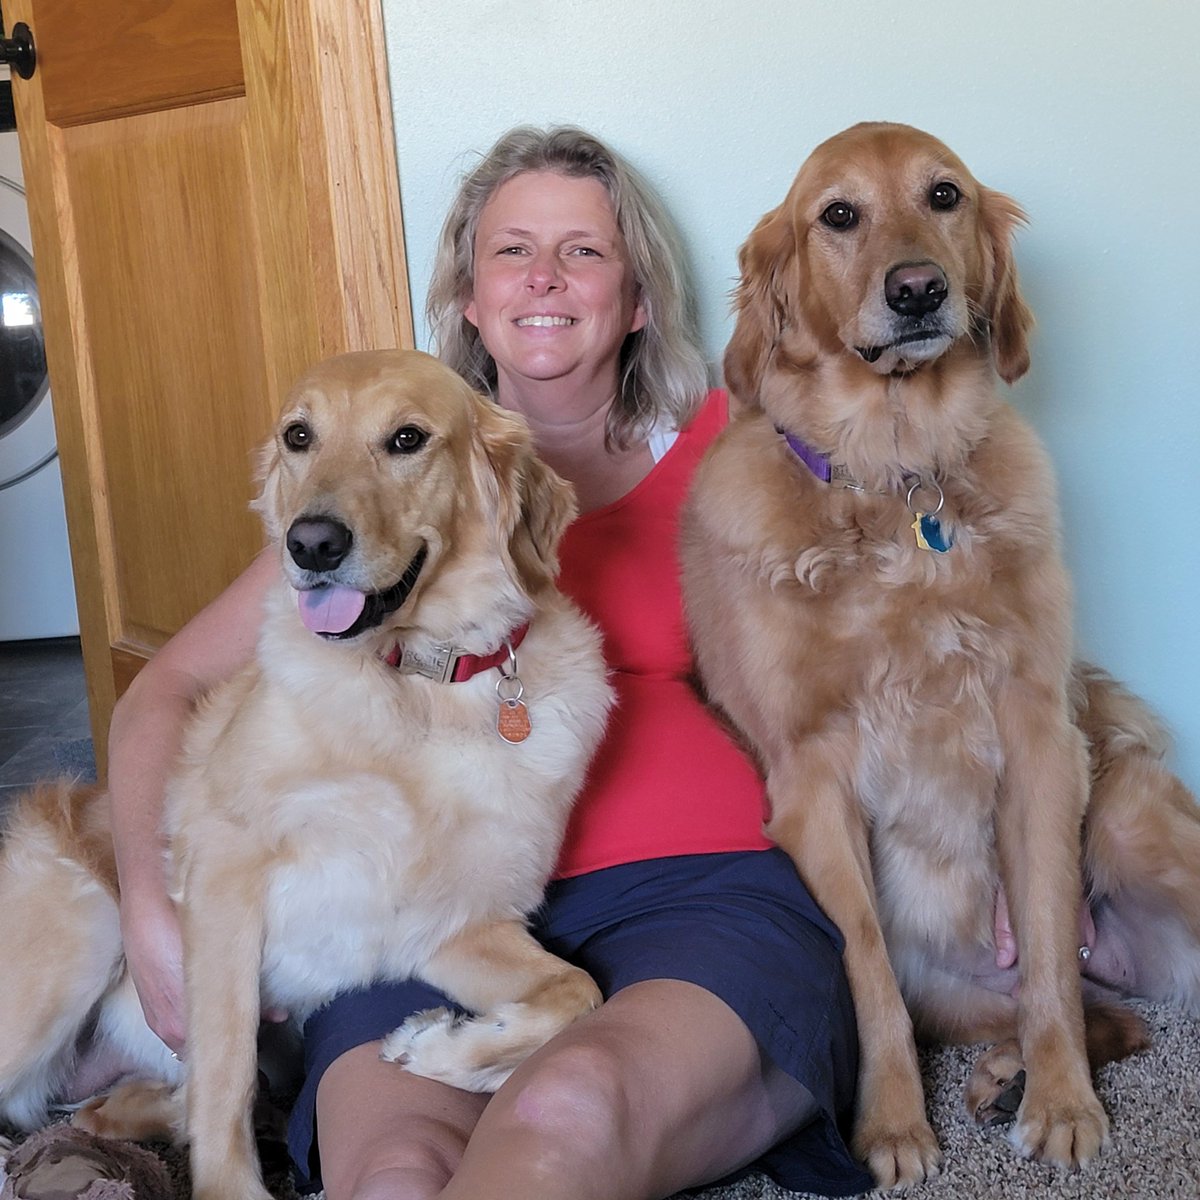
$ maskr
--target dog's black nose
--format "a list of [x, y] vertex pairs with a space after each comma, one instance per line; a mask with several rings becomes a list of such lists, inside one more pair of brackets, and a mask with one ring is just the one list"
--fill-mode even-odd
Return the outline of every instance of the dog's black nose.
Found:
[[894, 311], [904, 316], [919, 317], [936, 310], [947, 296], [948, 288], [946, 278], [940, 267], [930, 262], [895, 265], [888, 273], [885, 279], [885, 296], [888, 306]]
[[302, 517], [294, 521], [287, 533], [286, 542], [288, 550], [296, 564], [303, 569], [322, 572], [333, 570], [344, 560], [352, 545], [352, 532], [344, 524], [331, 518], [314, 518]]

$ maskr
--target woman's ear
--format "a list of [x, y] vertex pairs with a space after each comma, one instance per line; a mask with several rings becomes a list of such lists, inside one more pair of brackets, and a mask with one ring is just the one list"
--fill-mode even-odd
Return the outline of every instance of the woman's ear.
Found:
[[992, 355], [997, 372], [1006, 383], [1012, 384], [1027, 372], [1030, 364], [1029, 337], [1034, 325], [1033, 315], [1021, 294], [1013, 252], [1013, 239], [1017, 228], [1026, 223], [1026, 215], [1017, 203], [1008, 196], [988, 188], [981, 188], [980, 208], [985, 259], [990, 265], [987, 291], [982, 301], [989, 325]]
[[744, 404], [757, 406], [763, 376], [791, 313], [797, 310], [798, 296], [794, 295], [793, 281], [797, 248], [789, 203], [785, 203], [763, 216], [739, 252], [740, 281], [734, 292], [735, 328], [724, 357], [724, 375], [731, 392]]
[[635, 284], [634, 301], [634, 308], [628, 333], [638, 332], [648, 324], [650, 315], [649, 306], [644, 290], [640, 284]]

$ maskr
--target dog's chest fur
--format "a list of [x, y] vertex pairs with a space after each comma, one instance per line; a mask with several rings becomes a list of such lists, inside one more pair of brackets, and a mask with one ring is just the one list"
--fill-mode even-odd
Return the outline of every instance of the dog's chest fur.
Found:
[[340, 991], [375, 978], [419, 975], [422, 964], [448, 939], [473, 922], [520, 919], [540, 902], [587, 759], [602, 729], [608, 696], [594, 634], [573, 613], [555, 612], [538, 617], [519, 653], [534, 727], [526, 743], [510, 746], [496, 734], [495, 671], [452, 685], [404, 675], [369, 657], [330, 672], [328, 659], [347, 650], [316, 642], [304, 632], [292, 642], [290, 656], [270, 655], [271, 667], [250, 669], [199, 715], [188, 751], [188, 765], [170, 796], [169, 819], [181, 879], [199, 854], [237, 854], [263, 879], [266, 921], [262, 976], [263, 1000], [303, 1014]]
[[[939, 518], [952, 547], [944, 554], [919, 548], [904, 488], [882, 496], [839, 488], [821, 481], [794, 455], [766, 417], [745, 417], [729, 428], [698, 478], [696, 519], [707, 530], [702, 544], [727, 561], [706, 566], [727, 585], [719, 604], [742, 608], [742, 619], [787, 632], [769, 669], [789, 679], [781, 711], [789, 711], [795, 728], [850, 727], [852, 785], [869, 816], [885, 931], [894, 951], [907, 944], [944, 957], [989, 940], [995, 868], [993, 823], [1003, 752], [995, 715], [995, 694], [1008, 673], [1018, 668], [1029, 616], [1020, 610], [1019, 574], [1053, 553], [1057, 536], [1054, 500], [1040, 447], [1015, 414], [1003, 408], [987, 439], [940, 481], [946, 500]], [[722, 684], [718, 674], [709, 682], [719, 703]], [[750, 480], [753, 498], [734, 502]], [[769, 740], [767, 713], [756, 740]]]

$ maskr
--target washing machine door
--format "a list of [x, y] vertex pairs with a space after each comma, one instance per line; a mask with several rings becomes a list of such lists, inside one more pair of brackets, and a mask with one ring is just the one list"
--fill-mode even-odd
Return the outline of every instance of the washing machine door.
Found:
[[46, 368], [42, 322], [33, 264], [29, 248], [28, 220], [23, 190], [18, 183], [0, 174], [0, 490], [11, 487], [38, 472], [56, 457], [56, 444]]

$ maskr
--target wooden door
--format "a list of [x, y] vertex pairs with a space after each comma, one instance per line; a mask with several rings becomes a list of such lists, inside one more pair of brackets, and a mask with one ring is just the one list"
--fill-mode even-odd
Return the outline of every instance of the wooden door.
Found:
[[252, 459], [290, 382], [307, 364], [347, 349], [413, 344], [379, 0], [54, 0], [3, 0], [7, 30], [24, 21], [33, 32], [38, 64], [30, 80], [13, 79], [67, 511], [93, 731], [102, 765], [112, 704], [148, 656], [243, 567], [263, 542], [250, 512]]

